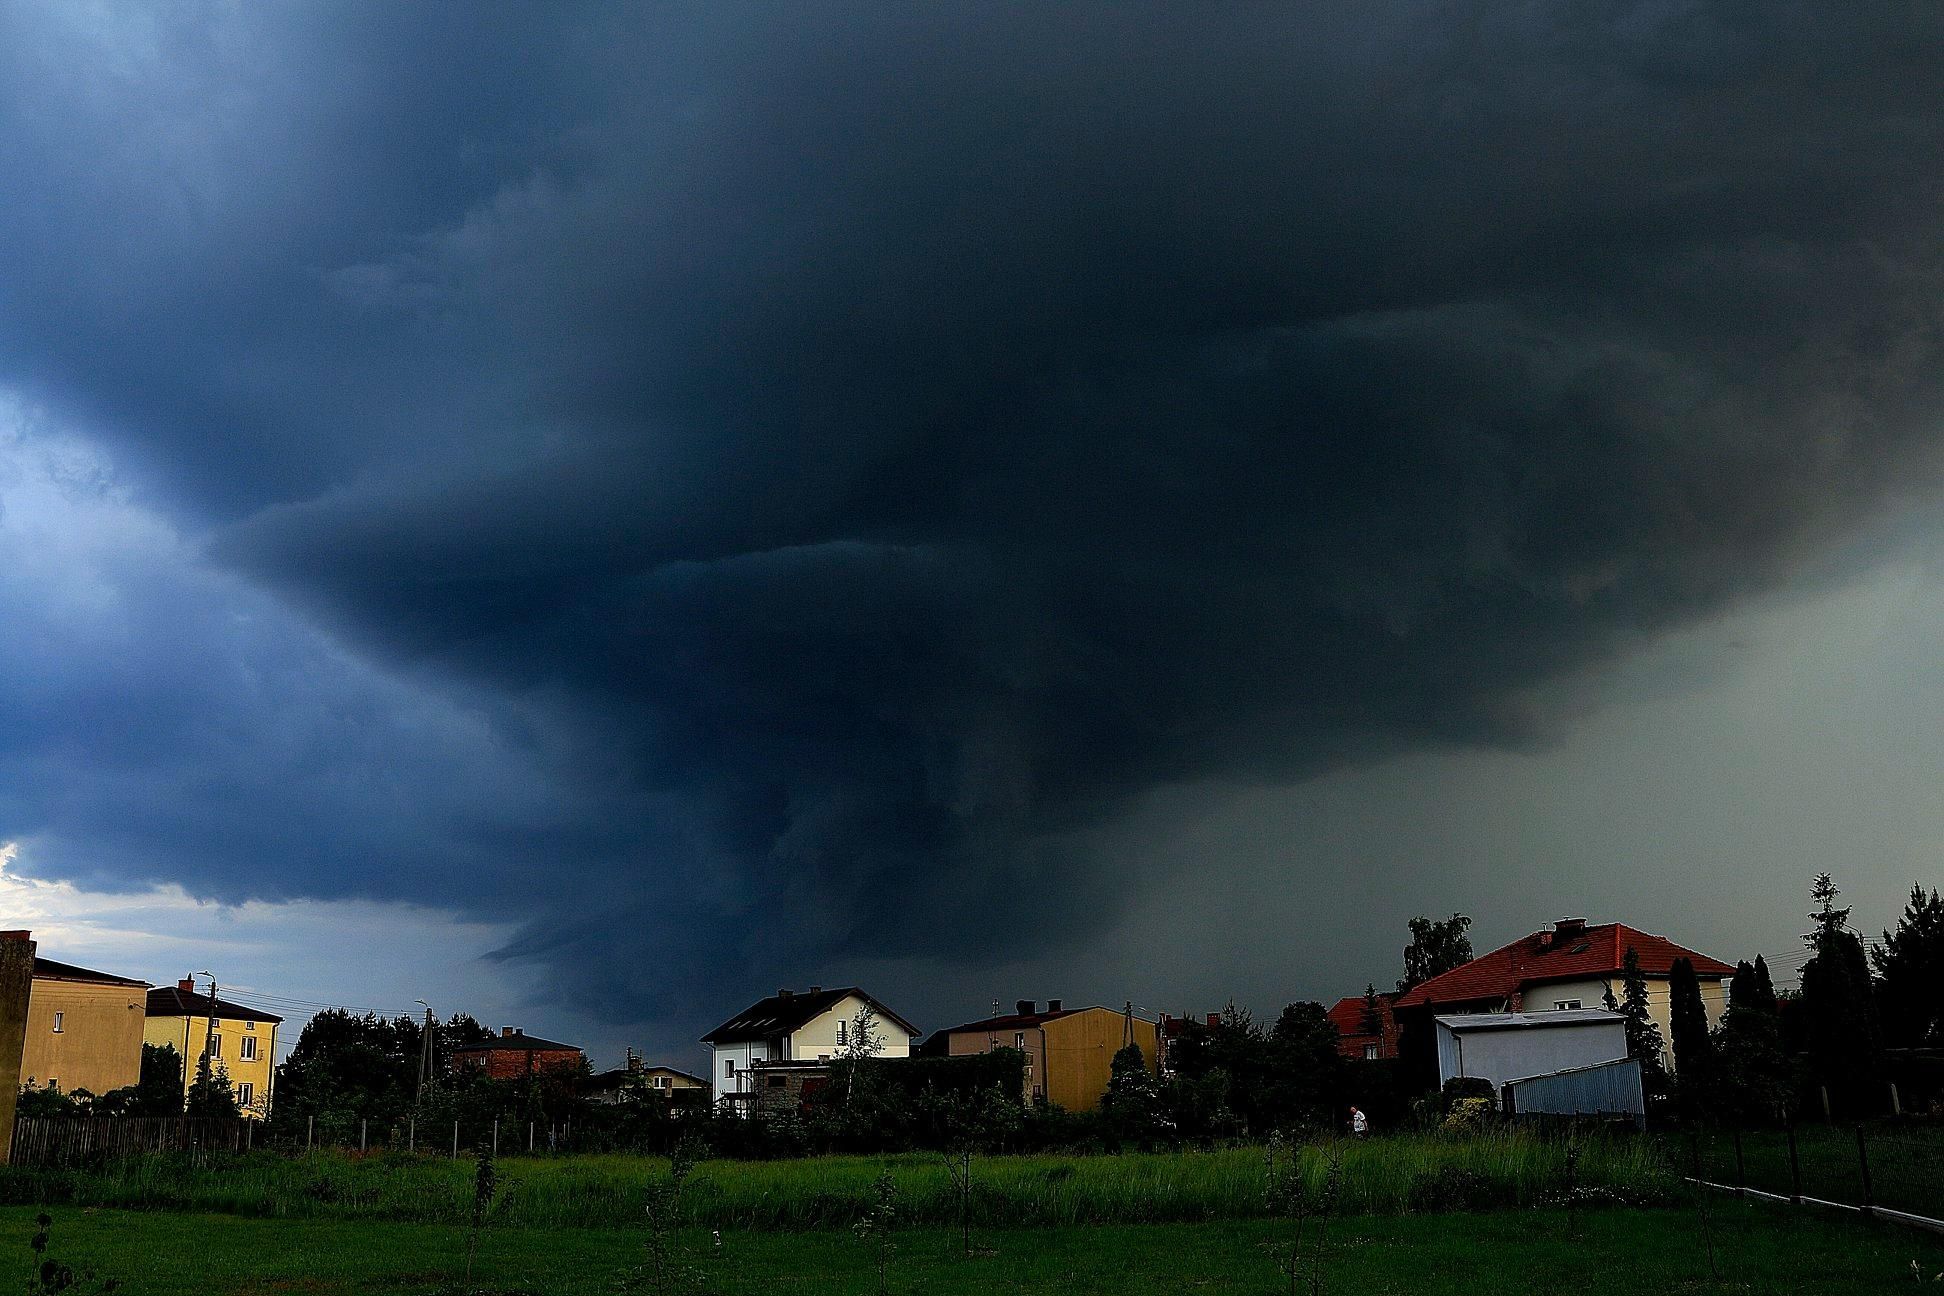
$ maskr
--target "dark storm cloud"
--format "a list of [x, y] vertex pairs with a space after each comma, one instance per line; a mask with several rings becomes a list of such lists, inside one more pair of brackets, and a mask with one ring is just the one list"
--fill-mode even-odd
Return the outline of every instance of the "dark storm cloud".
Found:
[[[1413, 746], [1543, 741], [1560, 723], [1549, 683], [1788, 575], [1867, 517], [1934, 484], [1938, 438], [1940, 19], [1902, 4], [1823, 9], [1702, 5], [747, 9], [692, 22], [604, 11], [456, 31], [386, 9], [267, 10], [103, 32], [18, 31], [5, 162], [38, 178], [37, 201], [5, 219], [29, 269], [0, 300], [5, 376], [141, 456], [214, 553], [384, 660], [546, 713], [575, 734], [555, 778], [610, 758], [587, 840], [558, 839], [536, 860], [527, 954], [636, 1008], [676, 969], [919, 953], [974, 960], [1105, 915], [1147, 881], [1090, 848], [1089, 835], [1145, 790], [1188, 780], [1280, 781]], [[82, 60], [113, 55], [124, 73], [104, 90]]]

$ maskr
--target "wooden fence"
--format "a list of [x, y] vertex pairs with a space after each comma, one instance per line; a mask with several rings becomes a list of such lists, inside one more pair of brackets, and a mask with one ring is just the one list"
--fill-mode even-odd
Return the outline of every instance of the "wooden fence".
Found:
[[166, 1151], [245, 1151], [253, 1144], [255, 1122], [245, 1119], [166, 1117], [23, 1117], [16, 1119], [11, 1155], [15, 1165], [35, 1167], [84, 1165]]

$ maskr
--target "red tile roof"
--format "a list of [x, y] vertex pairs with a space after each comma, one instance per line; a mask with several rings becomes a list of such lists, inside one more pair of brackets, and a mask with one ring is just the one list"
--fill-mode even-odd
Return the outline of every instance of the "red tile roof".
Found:
[[1547, 929], [1522, 938], [1418, 985], [1401, 997], [1394, 1006], [1401, 1009], [1428, 1004], [1452, 1004], [1507, 999], [1524, 986], [1545, 982], [1617, 975], [1629, 946], [1636, 951], [1642, 973], [1648, 976], [1666, 977], [1676, 959], [1687, 956], [1700, 977], [1731, 977], [1734, 967], [1663, 938], [1616, 922], [1565, 930]]
[[1379, 1045], [1379, 1056], [1393, 1056], [1395, 1052], [1395, 1022], [1391, 1009], [1395, 994], [1380, 993], [1377, 997], [1380, 1020], [1377, 1031], [1372, 1032], [1367, 1023], [1367, 1005], [1364, 995], [1351, 996], [1341, 999], [1328, 1010], [1327, 1016], [1337, 1029], [1339, 1040], [1339, 1051], [1347, 1058], [1355, 1060], [1364, 1058], [1363, 1044], [1373, 1041]]

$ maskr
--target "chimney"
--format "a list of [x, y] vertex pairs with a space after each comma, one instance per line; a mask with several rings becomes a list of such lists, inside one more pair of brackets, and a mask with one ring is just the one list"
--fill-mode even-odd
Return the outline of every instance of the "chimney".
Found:
[[187, 993], [193, 993], [195, 989], [194, 981], [192, 977], [185, 977], [178, 980], [177, 987], [180, 992]]
[[1015, 1006], [1017, 1015], [1024, 1016], [1034, 1015], [1036, 1008], [1036, 1000], [1017, 1000]]
[[1221, 1015], [1218, 1013], [1210, 1013], [1206, 1015], [1206, 1026], [1212, 1029], [1219, 1027], [1221, 1022]]
[[1563, 941], [1569, 937], [1579, 935], [1585, 931], [1587, 924], [1585, 917], [1565, 917], [1557, 920], [1554, 925], [1555, 941]]
[[787, 1000], [793, 998], [794, 992], [788, 988], [780, 988], [776, 995], [780, 999]]
[[1057, 1013], [1062, 1011], [1063, 1000], [1059, 999], [1053, 999], [1048, 1001], [1048, 1013]]
[[501, 1034], [502, 1038], [514, 1036], [517, 1032], [517, 1028], [513, 1026], [501, 1026]]
[[643, 1061], [640, 1055], [636, 1054], [631, 1047], [627, 1050], [626, 1063], [627, 1070], [632, 1073], [639, 1073], [642, 1068]]
[[25, 941], [31, 939], [31, 931], [27, 929], [15, 929], [11, 930], [0, 931], [0, 940], [18, 940]]

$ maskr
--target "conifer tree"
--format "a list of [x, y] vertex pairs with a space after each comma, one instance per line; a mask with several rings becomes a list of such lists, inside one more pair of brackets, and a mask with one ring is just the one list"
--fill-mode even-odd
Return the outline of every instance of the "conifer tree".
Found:
[[1883, 947], [1872, 951], [1872, 960], [1881, 979], [1882, 1028], [1886, 1044], [1897, 1047], [1944, 1047], [1944, 899], [1935, 889], [1927, 894], [1921, 885], [1913, 885], [1903, 914], [1895, 930], [1883, 932]]

